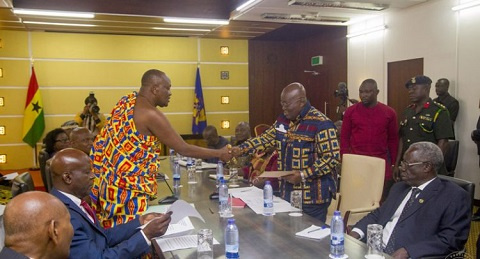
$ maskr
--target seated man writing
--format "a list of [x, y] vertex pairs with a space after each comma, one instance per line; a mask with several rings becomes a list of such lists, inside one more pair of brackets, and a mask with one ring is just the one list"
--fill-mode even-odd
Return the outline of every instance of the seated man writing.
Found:
[[400, 169], [401, 182], [394, 184], [387, 199], [382, 206], [369, 214], [355, 225], [350, 235], [358, 239], [364, 239], [368, 224], [379, 224], [383, 226], [383, 236], [384, 252], [391, 255], [395, 258], [420, 258], [424, 256], [431, 256], [446, 255], [463, 249], [469, 235], [471, 207], [471, 200], [468, 193], [457, 185], [446, 180], [437, 178], [437, 172], [443, 164], [443, 153], [436, 144], [428, 142], [418, 142], [411, 145], [404, 154]]
[[[74, 236], [70, 248], [70, 254], [76, 258], [136, 258], [150, 251], [150, 239], [163, 235], [167, 230], [170, 220], [170, 214], [166, 214], [152, 213], [136, 217], [136, 219], [129, 222], [106, 230], [100, 226], [98, 219], [89, 205], [82, 199], [88, 196], [92, 186], [94, 177], [92, 170], [92, 164], [90, 158], [83, 152], [79, 150], [71, 148], [67, 148], [58, 152], [52, 159], [51, 168], [53, 176], [53, 188], [50, 192], [62, 201], [69, 210], [74, 232]], [[152, 221], [142, 229], [138, 228], [150, 221]]]

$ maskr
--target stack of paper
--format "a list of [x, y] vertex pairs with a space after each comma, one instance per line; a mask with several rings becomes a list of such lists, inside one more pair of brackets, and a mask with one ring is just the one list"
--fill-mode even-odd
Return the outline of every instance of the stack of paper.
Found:
[[[155, 239], [161, 249], [164, 253], [170, 251], [178, 250], [182, 249], [195, 248], [197, 247], [197, 235], [184, 235], [186, 236], [182, 236], [170, 238], [159, 238]], [[218, 246], [219, 242], [214, 238], [213, 239], [213, 244]]]
[[311, 226], [295, 234], [297, 236], [305, 237], [315, 239], [322, 239], [330, 235], [330, 228], [320, 227], [315, 225], [311, 225]]
[[[201, 168], [200, 169], [215, 169], [217, 165], [218, 164], [212, 163], [210, 163], [202, 162]], [[184, 160], [180, 160], [178, 161], [180, 166], [186, 166], [187, 162]], [[198, 169], [200, 168], [196, 168]]]
[[[260, 189], [254, 186], [250, 187], [245, 187], [241, 188], [229, 189], [229, 193], [238, 198], [242, 199], [255, 213], [259, 214], [263, 214], [263, 190]], [[274, 202], [274, 213], [292, 212], [296, 212], [301, 211], [298, 209], [291, 206], [290, 203], [274, 195], [273, 203]]]

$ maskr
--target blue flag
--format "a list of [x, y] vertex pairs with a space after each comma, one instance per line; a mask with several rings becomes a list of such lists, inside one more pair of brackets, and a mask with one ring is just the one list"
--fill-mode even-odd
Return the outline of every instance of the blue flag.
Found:
[[193, 134], [202, 134], [202, 133], [205, 128], [207, 124], [206, 117], [205, 106], [203, 96], [201, 81], [199, 69], [197, 66], [196, 76], [195, 89], [194, 103], [193, 108], [192, 131]]

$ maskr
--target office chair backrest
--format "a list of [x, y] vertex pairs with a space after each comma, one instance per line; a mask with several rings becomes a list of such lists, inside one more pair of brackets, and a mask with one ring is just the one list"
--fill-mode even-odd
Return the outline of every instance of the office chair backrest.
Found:
[[382, 196], [385, 174], [385, 160], [380, 158], [360, 155], [344, 154], [342, 158], [340, 196], [339, 210], [345, 215], [345, 218], [349, 225], [355, 224], [361, 218], [369, 212], [354, 214], [355, 209], [361, 209], [372, 210], [378, 207]]
[[475, 184], [469, 181], [462, 179], [448, 176], [442, 175], [437, 175], [438, 177], [442, 179], [447, 180], [458, 185], [466, 191], [468, 192], [471, 199], [471, 204], [473, 210], [473, 205], [475, 190]]
[[256, 137], [257, 136], [261, 134], [270, 127], [270, 125], [264, 124], [259, 124], [254, 127], [254, 132]]
[[38, 158], [42, 179], [44, 186], [47, 191], [47, 193], [50, 189], [49, 182], [49, 178], [48, 180], [49, 174], [47, 177], [46, 164], [47, 160], [50, 159], [50, 155], [48, 153], [45, 148], [41, 148], [43, 149], [39, 152]]
[[30, 173], [29, 172], [25, 172], [13, 178], [12, 187], [12, 198], [24, 192], [30, 191], [34, 190], [34, 185], [33, 180]]
[[459, 141], [457, 140], [449, 140], [447, 145], [448, 147], [446, 151], [444, 156], [444, 160], [447, 171], [449, 175], [454, 176], [458, 158], [459, 146]]

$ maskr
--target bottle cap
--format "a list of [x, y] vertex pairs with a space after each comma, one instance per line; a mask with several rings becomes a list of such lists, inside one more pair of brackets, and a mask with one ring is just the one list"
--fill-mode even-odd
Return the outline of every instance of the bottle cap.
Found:
[[341, 215], [340, 211], [336, 210], [335, 212], [334, 210], [334, 216], [341, 216]]
[[230, 218], [229, 220], [228, 218], [228, 224], [232, 224], [235, 223], [235, 219], [234, 218]]
[[220, 178], [220, 182], [221, 184], [225, 184], [226, 182], [225, 178], [224, 180], [223, 178], [224, 177]]
[[271, 184], [270, 180], [266, 180], [265, 183], [266, 186], [267, 184], [270, 185]]

